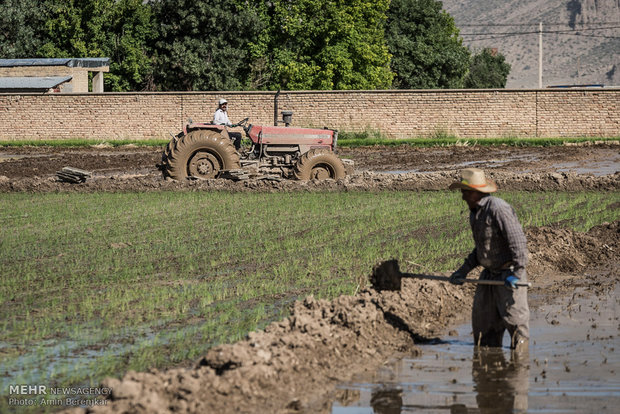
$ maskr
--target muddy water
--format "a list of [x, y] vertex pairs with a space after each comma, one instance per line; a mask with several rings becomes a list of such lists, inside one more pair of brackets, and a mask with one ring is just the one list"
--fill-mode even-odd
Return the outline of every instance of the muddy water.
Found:
[[422, 354], [388, 364], [368, 378], [359, 378], [354, 382], [340, 385], [342, 399], [332, 405], [332, 414], [355, 414], [418, 412], [448, 412], [453, 413], [486, 412], [498, 413], [507, 412], [616, 412], [620, 406], [620, 350], [619, 299], [616, 289], [595, 295], [579, 290], [551, 305], [543, 306], [532, 312], [530, 354], [526, 358], [514, 356], [507, 347], [500, 349], [475, 349], [469, 324], [460, 326], [452, 335], [437, 343], [422, 345]]
[[[591, 175], [599, 177], [601, 176], [612, 175], [620, 171], [620, 155], [615, 154], [611, 154], [608, 159], [551, 163], [548, 167], [549, 169], [557, 172], [574, 173], [581, 175]], [[521, 162], [525, 163], [514, 171], [521, 173], [532, 173], [536, 168], [529, 168], [540, 159], [539, 157], [528, 155], [517, 155], [500, 159], [491, 159], [485, 160], [464, 162], [452, 165], [444, 165], [443, 168], [456, 170], [470, 167], [491, 169], [502, 168], [509, 164], [516, 162]], [[384, 173], [391, 174], [422, 173], [431, 172], [423, 168], [404, 170], [395, 170], [383, 171]]]
[[555, 166], [559, 172], [574, 172], [577, 174], [591, 174], [597, 176], [610, 175], [620, 171], [620, 157], [615, 157], [615, 160], [606, 160], [598, 162], [592, 161], [586, 163], [580, 162], [560, 163]]

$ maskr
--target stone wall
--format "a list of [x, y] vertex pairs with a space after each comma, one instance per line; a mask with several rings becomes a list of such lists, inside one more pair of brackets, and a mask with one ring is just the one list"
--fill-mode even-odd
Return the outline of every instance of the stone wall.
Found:
[[[393, 138], [442, 136], [451, 135], [463, 138], [498, 137], [576, 137], [583, 136], [620, 137], [620, 89], [608, 89], [506, 90], [326, 91], [306, 91], [282, 92], [278, 97], [279, 110], [293, 110], [293, 125], [334, 128], [343, 131], [378, 131]], [[233, 123], [249, 116], [251, 123], [273, 125], [275, 92], [175, 92], [160, 93], [46, 94], [0, 94], [0, 140], [89, 138], [94, 140], [166, 138], [180, 130], [187, 119], [209, 122], [216, 107], [218, 98], [225, 97], [229, 102], [229, 115]]]

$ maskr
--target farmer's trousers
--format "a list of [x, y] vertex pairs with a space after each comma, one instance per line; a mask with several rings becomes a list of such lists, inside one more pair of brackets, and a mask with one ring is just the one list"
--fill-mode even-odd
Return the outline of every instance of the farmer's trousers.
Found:
[[228, 132], [230, 139], [233, 140], [233, 143], [236, 150], [239, 150], [241, 146], [242, 136], [243, 135], [239, 132]]
[[[503, 286], [478, 285], [475, 293], [472, 314], [472, 325], [475, 344], [480, 346], [501, 347], [504, 333], [508, 330], [511, 340], [511, 349], [520, 341], [529, 341], [529, 309], [527, 301], [527, 288], [521, 287], [514, 289]], [[504, 280], [510, 271], [494, 274], [485, 269], [479, 279], [494, 280]]]

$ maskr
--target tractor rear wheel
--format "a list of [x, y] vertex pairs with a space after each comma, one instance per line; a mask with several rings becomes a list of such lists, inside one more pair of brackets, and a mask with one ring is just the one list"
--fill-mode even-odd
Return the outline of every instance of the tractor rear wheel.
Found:
[[173, 152], [173, 150], [175, 145], [175, 141], [174, 139], [169, 141], [165, 148], [163, 153], [162, 154], [162, 163], [164, 166], [167, 165], [167, 161], [170, 157]]
[[218, 132], [207, 130], [195, 130], [180, 138], [177, 142], [166, 147], [163, 156], [165, 169], [164, 173], [175, 179], [180, 180], [190, 177], [206, 179], [215, 178], [220, 170], [236, 169], [240, 168], [239, 156], [230, 140]]
[[299, 180], [307, 180], [316, 179], [320, 180], [327, 179], [332, 179], [337, 180], [345, 177], [346, 173], [342, 161], [332, 151], [325, 149], [312, 149], [302, 155], [295, 166], [294, 171], [294, 176]]

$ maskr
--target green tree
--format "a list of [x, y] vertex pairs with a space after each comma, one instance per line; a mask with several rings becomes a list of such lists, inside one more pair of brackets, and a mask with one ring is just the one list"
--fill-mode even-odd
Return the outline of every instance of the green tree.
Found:
[[0, 3], [0, 58], [10, 59], [39, 57], [37, 52], [39, 47], [44, 43], [45, 35], [43, 30], [47, 14], [46, 2], [35, 0], [2, 0]]
[[459, 88], [463, 86], [463, 79], [468, 70], [470, 53], [468, 49], [463, 45], [453, 18], [442, 9], [442, 2], [434, 0], [392, 0], [387, 14], [386, 33], [386, 39], [389, 51], [392, 55], [391, 68], [396, 74], [393, 86], [401, 89], [424, 88]]
[[158, 39], [155, 44], [155, 59], [156, 63], [155, 80], [158, 89], [165, 90], [233, 90], [244, 89], [248, 86], [251, 69], [250, 57], [252, 46], [258, 44], [258, 38], [263, 28], [264, 22], [257, 11], [262, 2], [252, 2], [224, 0], [160, 0], [153, 3], [154, 12], [159, 25]]
[[353, 0], [349, 1], [333, 0], [275, 0], [266, 12], [269, 17], [268, 34], [264, 38], [269, 46], [263, 50], [268, 53], [267, 69], [269, 81], [267, 86], [272, 89], [366, 89], [389, 88], [393, 77], [389, 65], [390, 58], [384, 38], [384, 26], [389, 0]]
[[508, 76], [511, 69], [511, 65], [505, 61], [505, 56], [495, 50], [488, 48], [484, 48], [472, 57], [469, 72], [465, 79], [465, 87], [474, 89], [487, 88], [505, 88]]
[[104, 77], [106, 90], [120, 91], [148, 89], [151, 82], [152, 66], [148, 46], [155, 34], [150, 6], [141, 0], [53, 0], [50, 4], [49, 12], [51, 16], [45, 23], [47, 42], [38, 50], [40, 55], [46, 57], [107, 57], [111, 58], [110, 73]]

